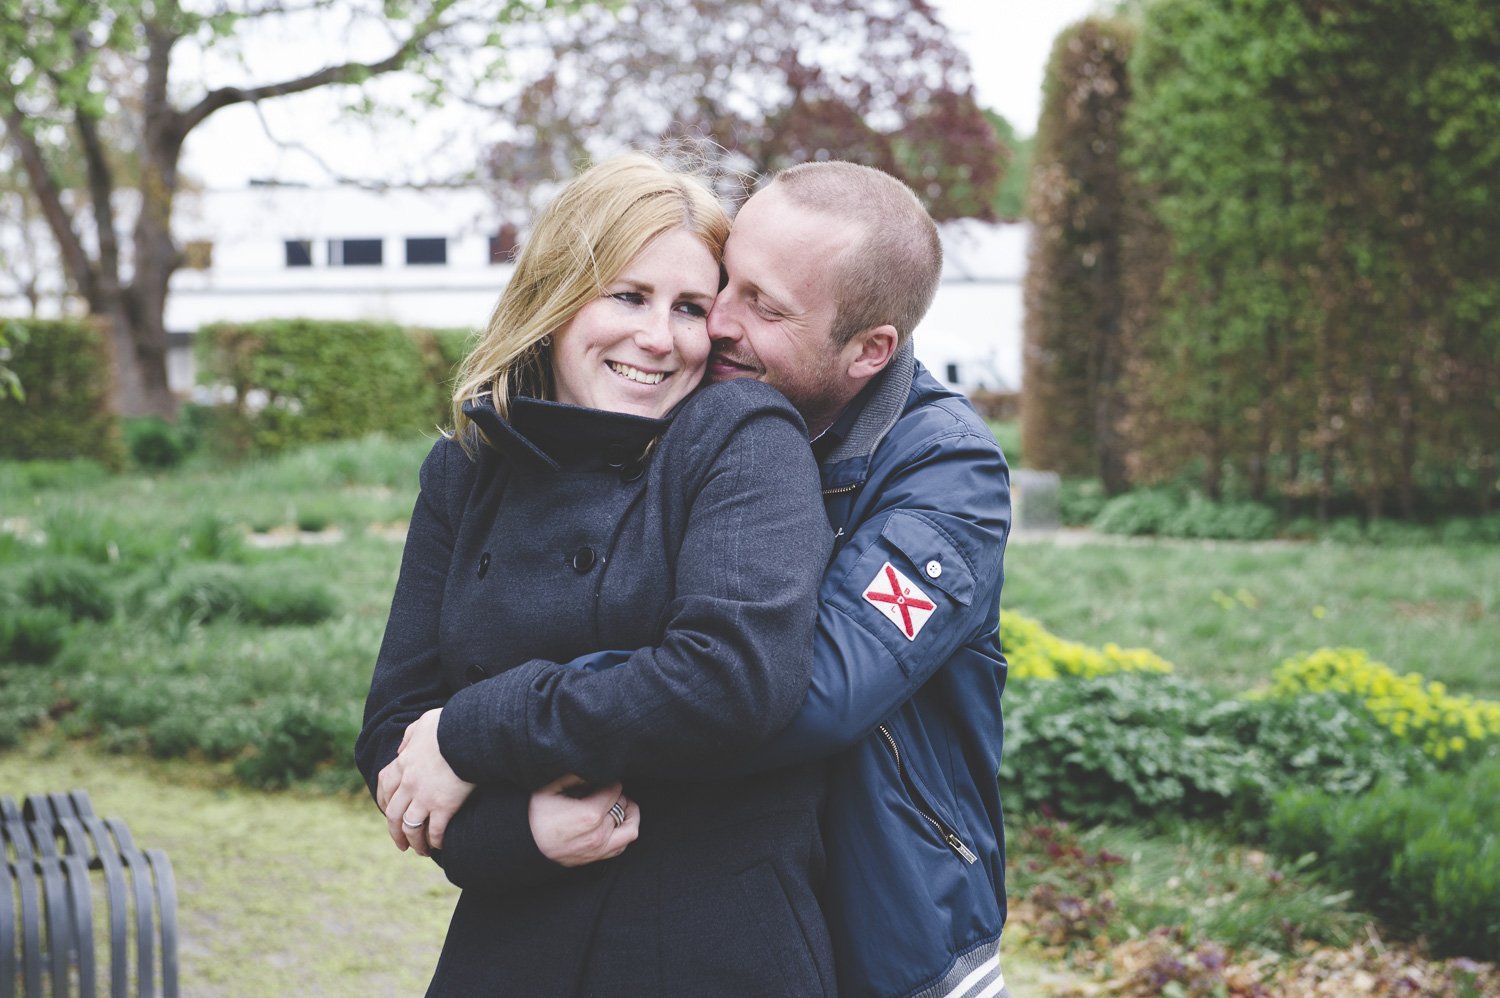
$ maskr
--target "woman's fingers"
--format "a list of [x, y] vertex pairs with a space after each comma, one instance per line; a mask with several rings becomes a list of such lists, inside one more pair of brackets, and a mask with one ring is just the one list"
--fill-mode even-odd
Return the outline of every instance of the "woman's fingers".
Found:
[[[582, 782], [574, 778], [563, 778], [533, 794], [529, 808], [529, 816], [533, 837], [542, 854], [563, 866], [580, 866], [619, 854], [638, 834], [639, 812], [635, 805], [623, 796], [621, 784], [616, 783], [600, 787], [582, 798], [574, 798], [566, 791]], [[611, 809], [618, 803], [620, 807], [620, 821]]]
[[403, 824], [407, 809], [411, 804], [411, 795], [409, 789], [398, 785], [393, 791], [384, 811], [390, 836], [398, 849], [405, 851], [411, 844]]
[[379, 809], [385, 814], [392, 795], [400, 784], [404, 765], [402, 760], [399, 756], [382, 769], [377, 779], [376, 803]]
[[[402, 815], [401, 822], [401, 829], [408, 844], [418, 855], [426, 857], [430, 851], [427, 836], [427, 817], [423, 815]], [[408, 824], [408, 818], [416, 824]]]

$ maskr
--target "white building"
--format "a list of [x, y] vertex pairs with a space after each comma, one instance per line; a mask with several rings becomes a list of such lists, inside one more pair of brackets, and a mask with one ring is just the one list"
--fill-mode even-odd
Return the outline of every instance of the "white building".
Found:
[[[513, 267], [505, 262], [517, 236], [492, 200], [481, 189], [375, 192], [349, 187], [252, 186], [184, 196], [178, 206], [176, 230], [192, 266], [174, 274], [167, 303], [166, 326], [174, 334], [170, 376], [174, 389], [186, 392], [193, 384], [190, 333], [210, 321], [294, 317], [382, 320], [437, 328], [478, 328], [484, 324]], [[1028, 229], [1022, 226], [965, 222], [948, 223], [941, 229], [945, 252], [944, 278], [931, 311], [915, 334], [917, 355], [937, 377], [963, 389], [1018, 390], [1021, 376], [1021, 286]]]

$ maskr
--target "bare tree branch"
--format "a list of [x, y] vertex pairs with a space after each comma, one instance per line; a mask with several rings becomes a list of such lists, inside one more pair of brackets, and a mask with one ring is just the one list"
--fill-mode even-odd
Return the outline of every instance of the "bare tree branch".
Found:
[[15, 104], [15, 94], [7, 89], [5, 119], [7, 133], [18, 152], [23, 166], [48, 225], [57, 241], [66, 270], [77, 286], [80, 293], [93, 307], [98, 297], [96, 275], [88, 255], [76, 230], [73, 217], [62, 201], [60, 187], [47, 167], [41, 148], [27, 129], [24, 116]]

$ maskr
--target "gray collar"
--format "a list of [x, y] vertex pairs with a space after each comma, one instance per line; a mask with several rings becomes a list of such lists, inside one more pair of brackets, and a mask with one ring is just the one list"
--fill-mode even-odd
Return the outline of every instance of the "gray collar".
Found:
[[909, 339], [898, 351], [884, 370], [876, 376], [878, 383], [873, 393], [869, 396], [848, 435], [828, 456], [823, 463], [830, 466], [855, 458], [866, 457], [872, 453], [902, 413], [909, 395], [915, 371], [914, 348]]

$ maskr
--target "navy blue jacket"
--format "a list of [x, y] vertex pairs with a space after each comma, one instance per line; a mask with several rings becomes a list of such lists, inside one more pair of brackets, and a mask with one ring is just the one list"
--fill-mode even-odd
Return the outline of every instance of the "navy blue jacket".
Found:
[[[765, 769], [832, 755], [824, 834], [829, 873], [825, 902], [842, 998], [960, 998], [996, 994], [1002, 985], [997, 949], [1005, 915], [1003, 829], [996, 781], [1003, 736], [1000, 700], [1007, 672], [998, 637], [998, 608], [1010, 514], [1008, 467], [992, 435], [964, 398], [945, 388], [915, 362], [909, 343], [833, 428], [842, 436], [820, 463], [825, 507], [836, 534], [833, 556], [821, 582], [811, 692], [788, 728], [754, 753], [752, 766]], [[888, 565], [919, 604], [893, 604]], [[623, 656], [608, 652], [571, 663], [586, 668], [608, 667]]]

